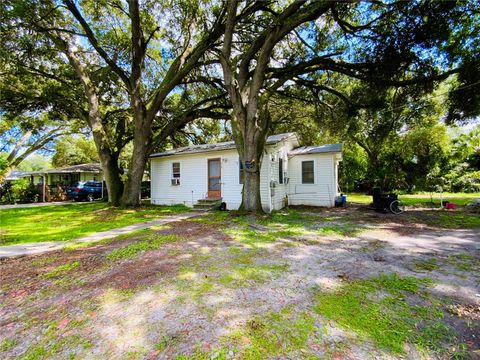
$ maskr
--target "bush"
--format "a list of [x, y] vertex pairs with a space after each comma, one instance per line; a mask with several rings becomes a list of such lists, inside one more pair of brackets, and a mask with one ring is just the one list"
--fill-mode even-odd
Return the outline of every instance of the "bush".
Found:
[[451, 186], [451, 190], [455, 192], [480, 192], [480, 171], [476, 171], [474, 172], [469, 172], [461, 176], [452, 179]]
[[4, 203], [14, 204], [15, 203], [25, 203], [38, 202], [40, 195], [38, 191], [34, 185], [32, 185], [28, 179], [21, 179], [13, 182], [6, 182], [2, 187], [1, 198], [1, 202]]

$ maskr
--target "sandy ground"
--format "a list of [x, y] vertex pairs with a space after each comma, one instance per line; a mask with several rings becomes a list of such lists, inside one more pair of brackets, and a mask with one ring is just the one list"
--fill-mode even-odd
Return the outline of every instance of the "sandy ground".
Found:
[[[478, 337], [480, 317], [480, 273], [476, 267], [459, 268], [449, 260], [452, 255], [465, 254], [477, 264], [480, 258], [480, 229], [440, 229], [403, 219], [374, 214], [365, 216], [352, 210], [345, 213], [326, 212], [318, 214], [317, 225], [322, 226], [322, 218], [347, 216], [350, 223], [354, 221], [365, 228], [359, 235], [349, 236], [309, 234], [282, 238], [252, 247], [240, 242], [225, 230], [228, 224], [204, 223], [189, 220], [175, 223], [154, 232], [161, 235], [179, 234], [183, 240], [165, 244], [157, 250], [148, 251], [133, 259], [111, 262], [105, 256], [114, 249], [127, 246], [139, 240], [135, 237], [72, 251], [56, 251], [48, 254], [4, 260], [0, 263], [0, 345], [0, 358], [11, 359], [33, 354], [40, 358], [127, 358], [172, 359], [181, 354], [211, 353], [210, 358], [216, 358], [215, 349], [224, 346], [226, 338], [239, 329], [243, 329], [254, 317], [291, 308], [296, 313], [309, 312], [314, 304], [312, 289], [330, 292], [350, 280], [367, 278], [383, 273], [397, 273], [403, 276], [429, 277], [435, 280], [431, 290], [438, 298], [448, 298], [456, 304], [473, 310], [466, 315], [471, 327], [466, 327], [456, 319], [451, 320], [463, 342], [468, 344], [471, 358], [475, 357], [480, 346]], [[316, 315], [314, 326], [324, 332], [321, 343], [309, 341], [309, 353], [319, 358], [363, 359], [368, 358], [395, 358]], [[248, 266], [282, 269], [259, 279], [251, 279], [237, 286], [226, 285], [221, 281], [243, 254], [250, 256]], [[79, 266], [64, 276], [50, 278], [46, 275], [60, 265], [77, 261]], [[433, 258], [441, 264], [441, 271], [427, 271], [416, 268], [414, 263]], [[412, 348], [402, 358], [419, 359], [419, 354]], [[303, 358], [302, 352], [280, 358]], [[236, 358], [234, 348], [227, 353], [229, 357]]]

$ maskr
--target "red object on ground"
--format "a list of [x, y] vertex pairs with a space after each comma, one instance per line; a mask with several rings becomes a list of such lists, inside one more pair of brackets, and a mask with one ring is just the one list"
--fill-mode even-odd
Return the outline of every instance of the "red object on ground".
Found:
[[450, 203], [450, 202], [446, 204], [445, 208], [448, 209], [456, 209], [456, 205], [454, 203]]

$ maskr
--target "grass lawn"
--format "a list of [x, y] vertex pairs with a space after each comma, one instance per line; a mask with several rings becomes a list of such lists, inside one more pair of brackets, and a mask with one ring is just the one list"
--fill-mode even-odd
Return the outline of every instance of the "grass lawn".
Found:
[[190, 210], [183, 205], [167, 206], [145, 206], [135, 209], [123, 209], [112, 207], [105, 203], [76, 204], [59, 206], [52, 206], [25, 208], [13, 208], [0, 210], [0, 245], [5, 245], [46, 241], [65, 241], [75, 239], [93, 233], [151, 220], [167, 215], [188, 211]]
[[[417, 194], [411, 194], [399, 195], [399, 199], [403, 201], [408, 206], [418, 206], [435, 208], [440, 206], [441, 197], [439, 193], [419, 193]], [[480, 193], [443, 193], [443, 201], [448, 201], [454, 203], [454, 204], [463, 206], [472, 202], [475, 198], [480, 198]], [[349, 193], [347, 196], [347, 201], [353, 203], [368, 204], [372, 202], [372, 196], [359, 193]]]
[[[0, 262], [0, 358], [37, 359], [72, 359], [95, 358], [116, 359], [237, 360], [266, 359], [374, 359], [378, 358], [449, 359], [476, 358], [480, 344], [480, 312], [476, 304], [480, 274], [480, 259], [475, 249], [479, 231], [474, 229], [458, 231], [450, 228], [471, 225], [456, 217], [463, 211], [413, 210], [403, 215], [379, 214], [356, 207], [331, 209], [294, 208], [259, 217], [219, 211], [141, 231], [91, 246], [8, 260]], [[433, 232], [428, 224], [439, 215], [458, 220], [442, 221]]]

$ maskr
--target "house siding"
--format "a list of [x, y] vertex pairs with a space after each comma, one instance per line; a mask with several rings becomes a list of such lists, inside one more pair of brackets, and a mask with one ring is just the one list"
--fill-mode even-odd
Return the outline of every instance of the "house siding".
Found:
[[[279, 143], [270, 149], [270, 154], [275, 154], [275, 160], [271, 162], [271, 173], [270, 178], [275, 182], [275, 186], [271, 190], [271, 196], [272, 210], [277, 210], [281, 209], [287, 205], [289, 188], [288, 184], [289, 172], [289, 165], [288, 152], [292, 150], [298, 144], [290, 139], [288, 139]], [[279, 158], [283, 159], [284, 180], [283, 184], [280, 184], [279, 180]]]
[[[298, 155], [289, 158], [288, 153], [299, 144], [296, 139], [289, 138], [274, 145], [267, 146], [260, 171], [260, 192], [263, 210], [268, 212], [281, 209], [288, 203], [294, 205], [334, 206], [334, 198], [337, 194], [337, 168], [338, 160], [335, 154], [324, 154]], [[206, 197], [208, 192], [207, 184], [208, 180], [207, 164], [208, 159], [221, 158], [221, 178], [222, 186], [221, 191], [222, 201], [226, 203], [229, 210], [234, 210], [240, 208], [243, 185], [239, 183], [239, 157], [236, 149], [226, 150], [193, 154], [171, 155], [162, 157], [151, 158], [151, 204], [165, 205], [182, 204], [192, 207], [197, 201]], [[306, 160], [314, 160], [314, 184], [301, 184], [301, 162]], [[180, 162], [180, 185], [176, 186], [171, 185], [172, 162]], [[284, 176], [284, 184], [279, 184], [279, 158], [283, 158]]]
[[[290, 168], [289, 195], [288, 193], [289, 204], [294, 205], [327, 206], [334, 206], [334, 198], [338, 193], [336, 179], [336, 166], [337, 162], [333, 154], [313, 154], [311, 155], [302, 155], [292, 157], [289, 162]], [[302, 161], [311, 161], [314, 160], [314, 184], [302, 184]]]
[[[207, 197], [208, 190], [207, 183], [207, 165], [208, 159], [221, 158], [221, 188], [222, 200], [227, 203], [227, 208], [232, 209], [236, 209], [240, 206], [242, 186], [239, 182], [239, 170], [238, 156], [235, 150], [217, 152], [172, 156], [151, 159], [151, 200], [153, 204], [171, 205], [180, 203], [191, 207], [199, 200]], [[172, 162], [180, 162], [180, 185], [177, 186], [171, 185]]]

